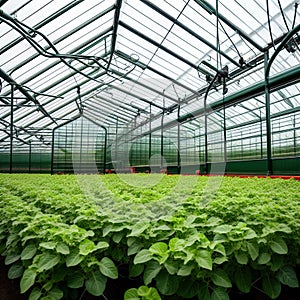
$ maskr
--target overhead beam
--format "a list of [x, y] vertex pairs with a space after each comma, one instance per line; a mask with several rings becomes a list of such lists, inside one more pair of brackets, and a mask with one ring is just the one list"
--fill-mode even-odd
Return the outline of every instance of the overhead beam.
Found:
[[105, 101], [106, 102], [107, 102], [112, 105], [115, 106], [119, 107], [127, 111], [127, 112], [131, 112], [134, 116], [137, 112], [137, 110], [133, 110], [131, 105], [126, 103], [124, 103], [124, 104], [129, 106], [131, 108], [126, 107], [122, 105], [123, 103], [120, 101], [119, 103], [114, 101], [111, 99], [109, 99], [100, 95], [94, 95], [93, 98]]
[[160, 95], [165, 98], [177, 103], [178, 101], [178, 99], [173, 98], [168, 95], [163, 93], [163, 92], [157, 90], [150, 86], [132, 78], [126, 75], [124, 77], [124, 74], [118, 71], [114, 70], [111, 69], [110, 71], [115, 74], [134, 83], [140, 86], [144, 87], [149, 90], [155, 93]]
[[[85, 27], [98, 19], [102, 17], [114, 9], [114, 6], [112, 6], [100, 13], [95, 16], [87, 21], [81, 24], [64, 35], [53, 41], [53, 45], [56, 45]], [[76, 47], [66, 54], [73, 54], [78, 50], [88, 45], [98, 38], [103, 36], [103, 35], [109, 33], [107, 32], [112, 31], [113, 27], [111, 25], [109, 28], [103, 31], [90, 39], [84, 43], [81, 44]], [[36, 53], [12, 68], [10, 71], [10, 74], [30, 62], [34, 59], [40, 56], [40, 54]], [[45, 51], [50, 49], [52, 47], [48, 46], [47, 46], [43, 48]], [[61, 62], [59, 61], [55, 63], [55, 65]]]
[[202, 0], [196, 0], [194, 1], [198, 4], [205, 10], [210, 14], [214, 14], [216, 16], [232, 29], [236, 32], [251, 44], [261, 52], [264, 52], [264, 48], [257, 43], [252, 39], [251, 39], [249, 35], [247, 34], [242, 30], [225, 17], [223, 15], [216, 11], [216, 9], [206, 1]]
[[[160, 8], [151, 2], [147, 0], [140, 0], [146, 5], [165, 17], [166, 18], [181, 28], [190, 34], [209, 47], [215, 51], [219, 53], [232, 63], [238, 67], [242, 66], [237, 62], [230, 56], [224, 52], [219, 50], [216, 46], [212, 44], [201, 36], [179, 21], [175, 18], [170, 15], [165, 11]], [[203, 69], [201, 70], [205, 72], [203, 73], [210, 73]]]
[[148, 36], [142, 33], [131, 26], [122, 21], [120, 21], [119, 24], [124, 28], [131, 32], [155, 46], [162, 50], [181, 61], [182, 62], [183, 62], [194, 69], [198, 70], [202, 70], [204, 73], [204, 71], [209, 74], [205, 69], [200, 69], [198, 65], [196, 65], [180, 55], [175, 52], [164, 46], [160, 43], [152, 39]]
[[10, 84], [15, 86], [15, 88], [19, 90], [29, 101], [31, 101], [37, 105], [39, 110], [45, 115], [43, 116], [49, 117], [52, 121], [56, 123], [56, 122], [52, 117], [44, 108], [39, 102], [39, 101], [32, 96], [23, 86], [14, 81], [12, 77], [5, 72], [5, 71], [0, 68], [0, 77]]
[[[116, 115], [112, 114], [112, 111], [108, 109], [109, 110], [103, 110], [103, 111], [108, 114], [104, 114], [106, 115], [101, 114], [101, 111], [100, 111], [93, 106], [91, 105], [88, 106], [93, 109], [91, 110], [84, 110], [83, 114], [88, 113], [93, 114], [91, 115], [97, 116], [97, 118], [105, 120], [109, 119], [111, 117], [116, 117]], [[127, 123], [130, 122], [131, 118], [127, 116], [125, 118], [124, 116], [122, 117], [118, 115], [118, 118], [122, 120]]]
[[[237, 92], [233, 94], [216, 101], [208, 106], [211, 112], [222, 109], [230, 106], [261, 95], [265, 93], [265, 81], [263, 80], [256, 84]], [[295, 67], [274, 76], [269, 79], [269, 83], [270, 91], [273, 92], [277, 90], [296, 83], [300, 82], [300, 65]], [[185, 114], [179, 118], [164, 124], [164, 128], [169, 128], [175, 126], [179, 123], [183, 123], [196, 117], [204, 116], [205, 112], [203, 107], [193, 112]], [[152, 129], [153, 132], [161, 129], [161, 126], [156, 126], [158, 127]]]
[[[210, 105], [210, 109], [215, 110], [222, 108], [224, 105], [227, 106], [237, 103], [259, 96], [263, 94], [265, 90], [265, 79], [259, 82], [238, 92], [228, 96], [223, 99], [216, 101]], [[270, 91], [272, 92], [298, 82], [300, 82], [300, 65], [297, 66], [286, 71], [273, 76], [269, 80]], [[183, 121], [193, 116], [197, 116], [204, 113], [204, 109], [202, 108], [197, 110], [192, 114], [187, 114], [181, 117], [179, 121]]]
[[117, 33], [119, 23], [121, 8], [122, 4], [122, 0], [116, 0], [115, 7], [115, 12], [113, 25], [112, 38], [111, 45], [110, 56], [106, 69], [108, 71], [110, 67], [110, 66], [115, 50], [116, 47]]
[[[80, 3], [84, 1], [85, 0], [75, 0], [58, 11], [54, 13], [42, 21], [37, 24], [33, 27], [36, 31], [37, 30], [41, 28], [47, 24], [60, 16], [71, 9], [76, 6]], [[25, 39], [23, 37], [19, 37], [7, 45], [0, 49], [0, 55], [4, 53]]]
[[144, 70], [148, 69], [149, 70], [154, 73], [162, 77], [185, 89], [193, 94], [198, 94], [197, 91], [196, 91], [185, 85], [181, 83], [177, 80], [159, 71], [154, 68], [139, 61], [134, 62], [134, 61], [131, 60], [130, 56], [123, 52], [119, 50], [116, 50], [116, 55], [117, 55], [121, 58], [122, 58], [131, 63], [136, 65]]
[[165, 110], [165, 108], [152, 102], [149, 100], [143, 97], [141, 97], [135, 94], [128, 91], [117, 86], [109, 85], [107, 85], [113, 89], [115, 89], [124, 93], [137, 99], [138, 100], [139, 100], [153, 106], [162, 110]]
[[129, 114], [119, 110], [115, 107], [111, 105], [105, 103], [101, 103], [101, 106], [98, 106], [98, 103], [93, 102], [89, 101], [90, 102], [87, 102], [83, 105], [85, 109], [86, 108], [88, 107], [93, 109], [93, 111], [104, 112], [105, 112], [106, 116], [110, 116], [108, 115], [117, 110], [119, 116], [119, 115], [124, 117], [124, 119], [126, 118], [130, 120], [134, 115]]

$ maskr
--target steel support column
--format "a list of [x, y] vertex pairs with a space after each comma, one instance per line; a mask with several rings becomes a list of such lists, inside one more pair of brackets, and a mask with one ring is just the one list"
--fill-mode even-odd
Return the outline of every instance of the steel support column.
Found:
[[261, 108], [260, 110], [260, 136], [261, 150], [260, 148], [261, 152], [261, 160], [263, 157], [263, 128], [262, 124], [263, 125], [262, 121]]
[[150, 163], [151, 163], [152, 142], [152, 123], [151, 125], [152, 119], [152, 106], [150, 103], [150, 107], [149, 111], [150, 109], [149, 124], [149, 158], [148, 156], [149, 160], [149, 166], [151, 167]]
[[[180, 134], [181, 133], [180, 128], [180, 124], [178, 121], [177, 126], [177, 148], [178, 146], [177, 153], [177, 173], [180, 174], [181, 172], [181, 159], [180, 155], [181, 151], [180, 152], [181, 147]], [[180, 115], [180, 101], [178, 98], [178, 107], [177, 116], [179, 119]]]
[[[160, 157], [161, 155], [160, 160], [160, 167], [161, 171], [163, 167], [163, 161], [164, 163], [163, 159], [164, 151], [164, 140], [163, 136], [164, 132], [164, 116], [165, 112], [163, 109], [163, 113], [161, 117], [161, 138]], [[164, 106], [165, 108], [165, 105]]]
[[224, 156], [224, 161], [226, 164], [227, 160], [227, 136], [226, 119], [226, 109], [224, 105], [223, 110], [223, 136], [224, 142], [223, 140], [224, 154], [223, 152]]
[[205, 174], [208, 174], [208, 117], [209, 113], [208, 111], [207, 102], [208, 94], [213, 85], [217, 78], [219, 74], [217, 72], [213, 79], [210, 83], [206, 90], [206, 92], [204, 98], [204, 111], [205, 125], [204, 123], [205, 131], [205, 170]]
[[[271, 130], [271, 126], [270, 107], [270, 88], [268, 82], [268, 80], [266, 80], [265, 85], [265, 99], [266, 119], [266, 135], [267, 145], [266, 143], [267, 149], [267, 174], [268, 176], [273, 174], [272, 159], [272, 139], [271, 134], [272, 134]], [[269, 56], [267, 51], [265, 54], [265, 70], [267, 70]]]
[[13, 103], [14, 99], [14, 85], [12, 82], [11, 87], [11, 105], [10, 122], [10, 158], [9, 169], [10, 173], [12, 173], [13, 163], [13, 139], [14, 131], [13, 133], [14, 123], [14, 117], [13, 119], [14, 113], [13, 115], [14, 107]]
[[29, 154], [28, 169], [28, 173], [31, 173], [31, 168], [32, 154], [32, 143], [30, 139], [29, 144]]

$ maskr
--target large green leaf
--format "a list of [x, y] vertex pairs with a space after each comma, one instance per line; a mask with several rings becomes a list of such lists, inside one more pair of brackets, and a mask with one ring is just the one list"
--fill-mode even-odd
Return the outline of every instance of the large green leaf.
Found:
[[129, 256], [135, 254], [140, 251], [143, 247], [143, 243], [142, 243], [138, 241], [135, 241], [129, 245], [128, 246], [127, 255]]
[[249, 253], [251, 258], [253, 261], [256, 260], [256, 259], [259, 255], [259, 247], [257, 243], [255, 242], [247, 242], [248, 253]]
[[131, 233], [127, 235], [127, 237], [131, 237], [140, 236], [150, 225], [150, 223], [148, 222], [139, 222], [141, 223], [136, 223], [132, 228], [132, 229]]
[[67, 281], [67, 286], [71, 288], [78, 289], [76, 288], [81, 288], [84, 284], [85, 277], [84, 276], [83, 272], [79, 271], [74, 271], [69, 273], [68, 272]]
[[88, 239], [86, 239], [82, 241], [81, 242], [79, 246], [79, 254], [85, 256], [92, 252], [96, 250], [96, 246], [95, 246], [94, 242]]
[[248, 262], [248, 255], [247, 257], [246, 253], [238, 251], [239, 252], [234, 252], [235, 257], [238, 263], [242, 265], [246, 265]]
[[223, 245], [219, 243], [217, 244], [213, 247], [214, 252], [217, 252], [223, 255], [224, 256], [226, 256], [226, 251], [224, 245]]
[[271, 241], [270, 246], [273, 251], [278, 254], [287, 254], [288, 252], [288, 248], [285, 242], [281, 237], [278, 237]]
[[93, 271], [88, 274], [88, 279], [86, 279], [85, 284], [85, 286], [88, 292], [93, 295], [95, 296], [99, 296], [102, 295], [105, 289], [107, 280], [107, 277], [101, 274], [100, 271], [93, 272]]
[[59, 253], [63, 254], [64, 255], [68, 255], [70, 252], [69, 246], [66, 244], [62, 242], [59, 242], [56, 247], [56, 251]]
[[156, 254], [161, 256], [165, 255], [165, 254], [168, 250], [168, 245], [166, 243], [162, 242], [158, 242], [154, 244], [149, 248], [150, 253]]
[[248, 239], [252, 239], [256, 237], [257, 237], [257, 236], [256, 232], [252, 229], [251, 228], [247, 228], [245, 232], [245, 234], [243, 238], [246, 240]]
[[274, 254], [272, 255], [271, 264], [271, 271], [277, 271], [281, 269], [285, 264], [285, 257], [284, 255]]
[[106, 257], [103, 257], [99, 263], [99, 267], [102, 274], [110, 278], [114, 279], [118, 278], [118, 272], [117, 268], [114, 263], [110, 258]]
[[143, 276], [143, 280], [145, 285], [146, 285], [150, 284], [153, 279], [154, 278], [155, 278], [162, 268], [162, 267], [158, 262], [154, 261], [151, 261], [147, 263], [146, 266]]
[[163, 264], [166, 269], [167, 270], [169, 274], [173, 275], [177, 273], [179, 265], [178, 261], [172, 260], [168, 260], [163, 263], [165, 264]]
[[240, 268], [238, 269], [237, 269], [234, 275], [234, 280], [238, 288], [241, 292], [246, 293], [250, 292], [252, 283], [252, 279], [251, 272], [249, 269], [250, 268]]
[[198, 296], [198, 300], [211, 300], [211, 298], [208, 285], [206, 284], [199, 286]]
[[280, 295], [281, 291], [281, 285], [279, 280], [273, 276], [272, 276], [269, 274], [264, 274], [263, 278], [262, 279], [262, 286], [264, 291], [271, 299], [275, 299], [276, 298]]
[[48, 242], [42, 242], [38, 245], [41, 247], [46, 249], [51, 250], [55, 249], [57, 243], [52, 241]]
[[195, 259], [200, 267], [210, 270], [212, 270], [212, 262], [211, 253], [209, 251], [205, 250], [201, 250], [199, 251], [198, 251], [195, 257]]
[[227, 288], [233, 287], [232, 286], [231, 282], [226, 272], [222, 269], [217, 269], [212, 273], [211, 278], [213, 282], [216, 286], [219, 286]]
[[109, 244], [108, 243], [103, 241], [99, 241], [96, 245], [96, 250], [102, 249], [106, 249], [109, 248]]
[[180, 280], [179, 285], [179, 287], [177, 291], [177, 294], [185, 299], [193, 298], [194, 297], [198, 294], [199, 290], [199, 283], [194, 280], [191, 280], [191, 278], [185, 278], [182, 280]]
[[8, 265], [13, 263], [19, 260], [20, 258], [20, 254], [8, 254], [5, 258], [5, 265]]
[[153, 255], [161, 264], [165, 262], [168, 258], [168, 246], [166, 243], [162, 242], [158, 242], [154, 244], [149, 248], [149, 250]]
[[230, 299], [228, 294], [224, 288], [220, 287], [215, 287], [211, 295], [211, 300], [228, 300]]
[[137, 253], [134, 259], [134, 264], [137, 264], [144, 263], [152, 259], [152, 253], [147, 249], [143, 249]]
[[150, 287], [144, 286], [140, 286], [137, 291], [138, 295], [143, 299], [148, 300], [161, 300], [161, 298], [158, 293], [156, 289], [152, 287], [148, 288]]
[[56, 269], [52, 271], [52, 278], [53, 282], [60, 282], [64, 280], [66, 275], [67, 275], [68, 271], [72, 270], [70, 268], [66, 268], [65, 264], [61, 264], [58, 266], [54, 268]]
[[156, 280], [156, 286], [160, 293], [164, 295], [171, 295], [175, 294], [178, 289], [179, 284], [178, 277], [173, 275], [170, 275], [167, 271], [163, 270], [157, 275]]
[[84, 256], [80, 255], [78, 251], [73, 250], [66, 258], [66, 266], [69, 267], [78, 265], [84, 258]]
[[281, 283], [288, 286], [292, 288], [298, 288], [299, 286], [299, 284], [296, 272], [295, 271], [292, 267], [288, 266], [284, 266], [279, 270], [278, 277]]
[[37, 300], [41, 298], [42, 293], [40, 289], [40, 288], [35, 287], [31, 292], [29, 296], [29, 299], [27, 300]]
[[26, 269], [24, 272], [20, 282], [20, 289], [21, 293], [25, 293], [30, 287], [32, 287], [35, 282], [35, 279], [37, 275], [36, 271], [35, 271], [31, 269]]
[[129, 277], [133, 277], [133, 278], [138, 276], [142, 274], [144, 270], [144, 266], [143, 264], [139, 264], [135, 265], [136, 264], [130, 264], [129, 271]]
[[21, 260], [25, 260], [32, 259], [36, 253], [37, 252], [37, 248], [36, 248], [35, 244], [30, 244], [26, 246], [21, 253]]
[[140, 298], [138, 294], [138, 290], [136, 288], [132, 288], [127, 290], [126, 291], [124, 295], [124, 300], [140, 300]]
[[14, 263], [9, 269], [8, 274], [8, 278], [11, 279], [15, 279], [21, 277], [24, 271], [24, 267], [23, 267], [22, 263], [18, 262], [16, 263]]
[[179, 269], [177, 273], [177, 275], [182, 276], [189, 276], [194, 268], [194, 266], [192, 265], [182, 265]]
[[113, 234], [112, 239], [114, 242], [118, 244], [121, 241], [125, 234], [122, 230], [121, 232], [117, 232]]
[[214, 228], [213, 232], [216, 233], [221, 234], [225, 234], [229, 232], [233, 229], [233, 226], [231, 225], [224, 224], [226, 225], [220, 225], [215, 228]]
[[269, 254], [270, 253], [264, 252], [260, 254], [258, 258], [258, 264], [267, 264], [271, 259], [271, 255]]
[[52, 298], [53, 300], [56, 299], [54, 300], [59, 300], [63, 298], [63, 291], [56, 287], [53, 288], [53, 289], [49, 291], [48, 296]]
[[37, 266], [40, 272], [46, 270], [48, 270], [52, 268], [57, 265], [60, 261], [60, 256], [58, 255], [59, 254], [46, 252], [47, 253], [42, 253], [39, 258], [37, 264]]

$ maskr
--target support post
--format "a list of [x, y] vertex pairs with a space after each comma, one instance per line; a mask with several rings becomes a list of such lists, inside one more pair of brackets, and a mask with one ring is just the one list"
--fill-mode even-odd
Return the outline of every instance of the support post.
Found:
[[225, 106], [224, 104], [223, 111], [223, 136], [224, 142], [223, 141], [224, 152], [224, 161], [226, 164], [227, 160], [227, 137], [226, 120], [226, 113]]
[[150, 103], [150, 110], [149, 125], [149, 157], [148, 155], [149, 163], [149, 167], [151, 167], [150, 164], [152, 148], [152, 123], [151, 125], [152, 119], [152, 106]]
[[118, 163], [118, 133], [119, 119], [117, 115], [116, 117], [116, 125], [115, 134], [116, 138], [115, 139], [115, 163], [116, 165], [115, 169], [119, 169], [121, 167]]
[[[80, 173], [82, 173], [83, 166], [82, 161], [82, 157], [83, 141], [83, 131], [84, 127], [83, 129], [84, 123], [83, 124], [83, 119], [82, 117], [80, 121], [79, 119], [80, 123], [80, 151], [79, 149], [80, 153], [79, 155], [80, 163]], [[74, 169], [73, 167], [73, 171], [74, 173]], [[77, 149], [76, 150], [77, 152]]]
[[51, 175], [53, 175], [54, 171], [54, 141], [55, 131], [55, 127], [52, 131], [52, 136], [51, 151]]
[[219, 75], [219, 73], [216, 73], [216, 74], [210, 83], [206, 90], [204, 98], [204, 111], [205, 125], [204, 123], [205, 131], [205, 174], [208, 174], [208, 115], [207, 102], [208, 94], [210, 90], [213, 86], [214, 82], [215, 82]]
[[103, 128], [105, 132], [104, 148], [103, 161], [103, 174], [105, 174], [106, 167], [106, 163], [107, 149], [107, 137], [108, 135], [107, 128], [103, 126], [100, 127]]
[[163, 149], [164, 145], [164, 141], [163, 136], [164, 130], [163, 132], [164, 116], [164, 111], [161, 118], [161, 138], [160, 157], [161, 155], [160, 160], [160, 169], [164, 168], [163, 167], [163, 163], [164, 147]]
[[261, 156], [261, 160], [263, 157], [263, 130], [262, 121], [261, 108], [260, 111], [260, 136], [261, 150], [261, 154], [260, 152]]
[[31, 139], [29, 142], [29, 155], [28, 168], [28, 172], [31, 173], [31, 166], [32, 154], [32, 150]]
[[[161, 171], [163, 167], [163, 163], [164, 147], [164, 141], [163, 137], [164, 129], [164, 122], [165, 106], [165, 98], [163, 98], [163, 110], [161, 118], [161, 141], [160, 156], [161, 154], [160, 161], [160, 169]], [[164, 94], [164, 91], [163, 92]]]
[[[181, 172], [181, 161], [180, 152], [181, 154], [180, 149], [181, 149], [180, 136], [181, 131], [180, 130], [180, 122], [178, 122], [177, 125], [177, 141], [178, 145], [177, 148], [178, 146], [177, 153], [177, 173], [180, 174]], [[177, 117], [179, 120], [180, 116], [180, 101], [178, 98], [178, 106]]]
[[13, 133], [14, 120], [13, 116], [14, 108], [13, 102], [14, 98], [14, 86], [12, 82], [11, 87], [11, 103], [10, 124], [10, 157], [9, 172], [12, 173], [13, 163], [13, 137], [14, 131]]
[[296, 138], [297, 137], [296, 134], [296, 124], [295, 115], [294, 113], [293, 120], [293, 145], [294, 155], [296, 156], [297, 151], [297, 147]]
[[[266, 108], [265, 106], [266, 112], [266, 128], [267, 148], [267, 175], [269, 176], [273, 174], [272, 159], [272, 149], [271, 126], [270, 107], [270, 91], [269, 82], [268, 78], [266, 78], [265, 87], [265, 102]], [[265, 54], [265, 70], [267, 70], [269, 56], [267, 51]]]

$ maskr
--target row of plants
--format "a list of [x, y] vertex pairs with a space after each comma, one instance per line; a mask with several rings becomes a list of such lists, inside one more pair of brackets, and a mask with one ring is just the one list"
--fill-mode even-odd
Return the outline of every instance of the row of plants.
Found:
[[53, 176], [47, 175], [1, 174], [0, 179], [0, 252], [9, 268], [8, 278], [20, 280], [21, 293], [29, 292], [29, 300], [42, 299], [81, 299], [83, 292], [98, 296], [107, 294], [108, 282], [125, 280], [124, 275], [140, 285], [128, 286], [124, 296], [125, 300], [193, 299], [210, 300], [227, 300], [235, 290], [245, 294], [257, 289], [274, 299], [280, 296], [282, 285], [297, 289], [299, 285], [295, 269], [300, 263], [300, 201], [300, 183], [293, 179], [289, 180], [262, 178], [219, 178], [133, 174], [120, 176], [72, 175]]

